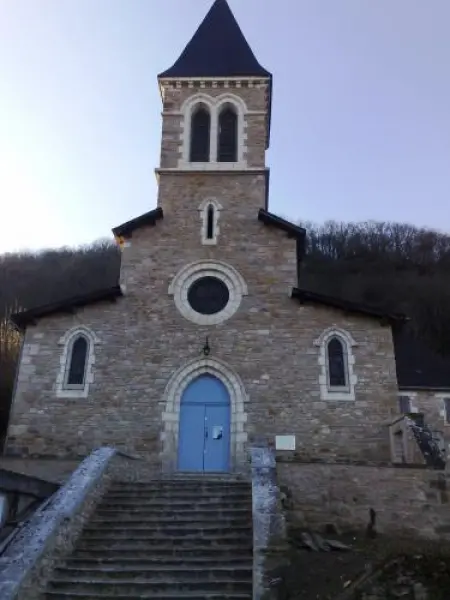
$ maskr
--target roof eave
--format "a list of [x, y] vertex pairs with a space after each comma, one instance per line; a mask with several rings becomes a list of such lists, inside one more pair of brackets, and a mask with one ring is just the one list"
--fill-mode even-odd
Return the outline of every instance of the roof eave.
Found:
[[403, 323], [410, 319], [402, 314], [389, 313], [363, 304], [356, 303], [331, 296], [316, 293], [311, 291], [298, 288], [293, 288], [291, 292], [291, 297], [298, 300], [302, 303], [313, 303], [322, 304], [329, 307], [348, 312], [387, 321], [391, 324], [398, 323]]
[[163, 211], [161, 207], [157, 207], [157, 208], [141, 215], [120, 225], [113, 228], [112, 230], [114, 237], [125, 237], [129, 236], [137, 229], [141, 227], [151, 225], [155, 225], [157, 221], [163, 218]]
[[264, 224], [273, 226], [278, 228], [284, 231], [291, 237], [299, 239], [305, 239], [306, 235], [306, 230], [302, 227], [284, 219], [266, 210], [261, 208], [258, 212], [258, 220]]
[[448, 393], [450, 399], [450, 385], [446, 387], [429, 385], [403, 385], [399, 383], [398, 386], [399, 391], [405, 392], [424, 391], [432, 391], [435, 393], [439, 392], [447, 394]]
[[35, 323], [38, 319], [59, 313], [71, 313], [84, 306], [95, 303], [105, 301], [112, 301], [123, 295], [122, 286], [118, 285], [102, 290], [95, 291], [88, 294], [77, 296], [53, 303], [37, 307], [24, 311], [12, 314], [9, 319], [15, 327], [20, 331], [24, 331], [28, 325]]

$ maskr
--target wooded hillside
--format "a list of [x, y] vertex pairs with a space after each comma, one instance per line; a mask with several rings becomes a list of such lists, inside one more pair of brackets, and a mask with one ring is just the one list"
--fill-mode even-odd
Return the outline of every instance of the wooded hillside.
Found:
[[[350, 224], [329, 222], [321, 226], [302, 222], [307, 231], [307, 253], [303, 265], [301, 287], [405, 313], [412, 318], [411, 326], [416, 334], [441, 354], [450, 356], [450, 236], [404, 224], [388, 223], [370, 223]], [[98, 242], [87, 248], [51, 250], [35, 253], [8, 254], [0, 257], [0, 440], [1, 443], [1, 422], [5, 426], [14, 380], [20, 337], [8, 324], [7, 315], [19, 308], [25, 309], [115, 285], [118, 281], [120, 257], [117, 247], [109, 242]]]

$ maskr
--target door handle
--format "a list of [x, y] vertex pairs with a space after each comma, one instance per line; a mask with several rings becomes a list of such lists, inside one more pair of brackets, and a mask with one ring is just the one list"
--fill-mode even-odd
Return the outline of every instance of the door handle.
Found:
[[205, 439], [208, 439], [208, 429], [209, 428], [205, 427]]

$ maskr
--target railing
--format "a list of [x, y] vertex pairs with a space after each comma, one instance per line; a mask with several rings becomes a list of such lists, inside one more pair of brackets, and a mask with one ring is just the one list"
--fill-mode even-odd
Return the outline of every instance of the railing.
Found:
[[446, 461], [444, 452], [440, 448], [438, 443], [432, 431], [424, 421], [423, 414], [420, 413], [416, 414], [411, 414], [406, 416], [406, 421], [411, 430], [423, 456], [427, 465], [436, 469], [445, 469]]
[[128, 460], [116, 460], [117, 452], [111, 448], [99, 448], [91, 453], [77, 468], [66, 482], [54, 493], [40, 504], [39, 508], [22, 521], [18, 531], [13, 539], [9, 538], [0, 561], [0, 600], [17, 600], [17, 598], [34, 598], [43, 591], [51, 571], [55, 557], [65, 556], [71, 553], [75, 542], [96, 506], [108, 487], [112, 477], [123, 472], [131, 472]]
[[58, 489], [58, 485], [32, 477], [10, 471], [0, 468], [0, 556], [21, 528], [34, 513], [37, 509], [47, 502]]
[[391, 449], [391, 459], [394, 464], [425, 464], [429, 467], [440, 470], [445, 469], [446, 463], [445, 451], [441, 448], [437, 436], [437, 432], [433, 432], [430, 428], [424, 421], [424, 417], [422, 413], [412, 413], [401, 415], [390, 424], [389, 429]]
[[37, 510], [44, 511], [51, 503], [53, 499], [53, 495], [43, 502], [35, 506], [34, 510], [30, 511], [14, 524], [12, 530], [10, 530], [8, 534], [8, 528], [6, 527], [0, 531], [0, 558], [5, 551], [24, 527], [28, 524], [29, 521]]

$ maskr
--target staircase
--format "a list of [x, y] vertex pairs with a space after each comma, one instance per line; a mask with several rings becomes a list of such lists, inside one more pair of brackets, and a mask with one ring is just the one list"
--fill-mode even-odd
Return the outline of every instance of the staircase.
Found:
[[433, 468], [442, 470], [445, 469], [446, 463], [445, 453], [442, 451], [433, 435], [433, 433], [429, 426], [424, 421], [423, 414], [419, 413], [407, 415], [407, 423], [411, 430], [427, 465]]
[[44, 596], [45, 600], [155, 599], [188, 599], [243, 600], [252, 598], [252, 563], [253, 549], [251, 485], [245, 481], [224, 477], [207, 478], [198, 476], [139, 483], [115, 482], [104, 497], [90, 521], [83, 531], [73, 554], [55, 569]]

